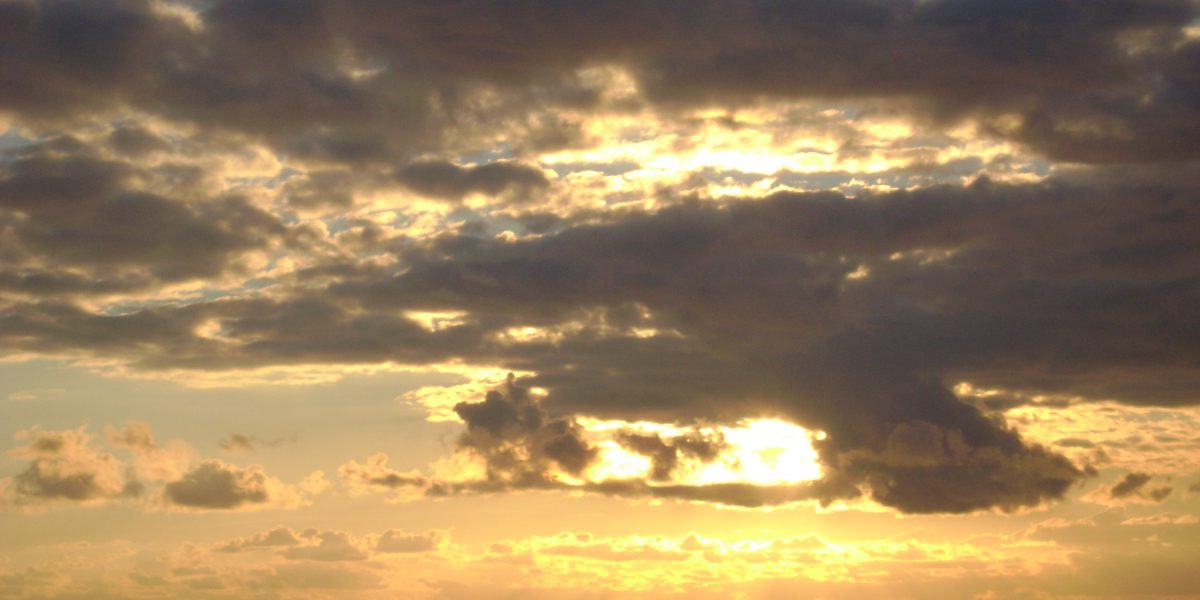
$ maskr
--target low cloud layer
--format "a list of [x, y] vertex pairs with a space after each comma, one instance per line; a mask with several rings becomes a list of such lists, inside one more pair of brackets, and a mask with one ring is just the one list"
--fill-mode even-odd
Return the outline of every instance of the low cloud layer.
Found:
[[16, 476], [0, 479], [0, 507], [22, 510], [37, 510], [57, 505], [97, 505], [108, 501], [137, 500], [148, 510], [228, 510], [274, 508], [295, 508], [305, 504], [311, 496], [322, 493], [328, 486], [321, 472], [315, 472], [298, 484], [289, 485], [267, 474], [260, 465], [238, 466], [215, 460], [205, 460], [193, 465], [194, 449], [177, 440], [160, 447], [146, 423], [131, 423], [120, 429], [107, 427], [107, 438], [112, 447], [126, 451], [132, 458], [125, 460], [103, 449], [83, 427], [74, 430], [54, 431], [27, 430], [18, 433], [18, 439], [28, 443], [9, 451], [10, 456], [31, 460]]

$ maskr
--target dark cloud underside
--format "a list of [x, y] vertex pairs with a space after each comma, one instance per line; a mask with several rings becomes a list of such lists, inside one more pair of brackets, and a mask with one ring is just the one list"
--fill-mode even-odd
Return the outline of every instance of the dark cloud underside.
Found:
[[[644, 90], [644, 101], [669, 111], [678, 106], [736, 105], [761, 97], [896, 101], [935, 121], [970, 115], [996, 120], [991, 133], [1025, 143], [1052, 157], [1083, 162], [1138, 162], [1197, 158], [1200, 45], [1182, 31], [1196, 16], [1196, 4], [1179, 0], [1029, 1], [977, 0], [810, 2], [800, 4], [773, 0], [745, 2], [658, 0], [634, 3], [532, 0], [501, 4], [474, 0], [443, 2], [232, 1], [207, 3], [196, 29], [134, 0], [104, 3], [13, 0], [1, 4], [0, 105], [33, 121], [54, 122], [127, 106], [200, 124], [265, 137], [283, 150], [315, 160], [351, 164], [382, 163], [440, 148], [447, 132], [463, 133], [481, 122], [521, 117], [541, 107], [589, 108], [598, 102], [598, 91], [574, 75], [580, 67], [615, 63], [631, 69]], [[126, 131], [113, 141], [136, 152], [155, 146], [154, 140]], [[483, 112], [470, 94], [485, 88], [502, 92]]]

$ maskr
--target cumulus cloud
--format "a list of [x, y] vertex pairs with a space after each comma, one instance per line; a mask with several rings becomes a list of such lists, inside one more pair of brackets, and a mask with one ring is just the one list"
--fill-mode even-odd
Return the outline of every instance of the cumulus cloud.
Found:
[[25, 430], [18, 433], [17, 438], [29, 442], [8, 452], [13, 457], [31, 459], [26, 468], [13, 477], [4, 479], [4, 503], [17, 508], [34, 508], [50, 503], [61, 502], [96, 503], [111, 499], [138, 496], [144, 487], [117, 457], [94, 447], [92, 437], [82, 427], [74, 430], [56, 431]]
[[27, 430], [18, 432], [17, 439], [28, 442], [8, 452], [14, 457], [31, 459], [24, 470], [12, 477], [0, 479], [0, 499], [7, 507], [35, 509], [63, 503], [96, 504], [112, 500], [146, 498], [144, 508], [165, 507], [187, 510], [221, 509], [292, 508], [306, 504], [310, 497], [324, 492], [330, 486], [322, 472], [316, 471], [300, 482], [290, 485], [270, 476], [258, 465], [241, 467], [216, 460], [206, 460], [193, 465], [194, 450], [179, 439], [160, 445], [146, 423], [132, 422], [121, 428], [107, 427], [104, 435], [109, 445], [132, 454], [132, 460], [123, 460], [102, 448], [85, 427], [62, 431]]
[[508, 381], [501, 389], [489, 391], [482, 402], [461, 402], [453, 409], [468, 427], [458, 441], [459, 447], [477, 452], [485, 458], [487, 465], [487, 480], [495, 482], [520, 480], [525, 481], [543, 477], [551, 463], [567, 474], [579, 476], [596, 457], [596, 451], [583, 438], [581, 428], [571, 419], [550, 417], [530, 396], [528, 390], [515, 384], [511, 373]]
[[170, 482], [165, 486], [165, 497], [173, 504], [188, 507], [228, 509], [236, 508], [244, 504], [260, 504], [268, 502], [268, 496], [266, 476], [260, 467], [252, 467], [245, 470], [216, 461], [209, 460], [189, 471], [179, 480]]
[[289, 485], [267, 474], [260, 465], [240, 467], [217, 460], [205, 460], [174, 481], [166, 481], [163, 491], [163, 500], [170, 506], [182, 509], [219, 509], [292, 508], [308, 503], [307, 496], [314, 493], [320, 493], [327, 485], [318, 471], [296, 486]]

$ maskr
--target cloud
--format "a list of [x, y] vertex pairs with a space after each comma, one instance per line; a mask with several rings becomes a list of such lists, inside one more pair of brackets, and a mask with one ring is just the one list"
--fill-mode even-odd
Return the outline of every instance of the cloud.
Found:
[[404, 185], [420, 194], [441, 199], [456, 201], [471, 193], [478, 193], [494, 196], [509, 192], [528, 195], [549, 187], [549, 181], [539, 169], [526, 165], [508, 162], [493, 162], [478, 166], [465, 167], [442, 161], [423, 161], [410, 164], [397, 171], [396, 178]]
[[288, 441], [287, 438], [267, 439], [263, 439], [253, 435], [249, 435], [233, 433], [228, 436], [221, 439], [218, 443], [219, 447], [224, 451], [232, 453], [245, 452], [254, 452], [259, 446], [274, 447], [278, 446]]
[[623, 432], [617, 435], [617, 442], [622, 446], [650, 458], [653, 462], [651, 479], [660, 481], [670, 479], [678, 464], [681, 456], [690, 456], [705, 462], [712, 461], [724, 447], [724, 440], [718, 438], [712, 439], [693, 433], [665, 440], [660, 435], [635, 432]]
[[508, 382], [499, 390], [489, 391], [482, 402], [460, 402], [453, 409], [468, 427], [458, 440], [459, 448], [472, 450], [483, 456], [487, 464], [487, 480], [494, 482], [536, 479], [542, 477], [551, 463], [569, 475], [580, 476], [596, 457], [597, 451], [584, 440], [581, 429], [572, 419], [552, 418], [530, 396], [528, 390], [514, 384], [514, 377], [510, 374]]
[[435, 496], [464, 493], [491, 493], [514, 489], [572, 489], [637, 498], [667, 498], [750, 507], [758, 507], [812, 500], [826, 504], [867, 494], [875, 501], [911, 513], [966, 512], [994, 507], [1008, 512], [1062, 496], [1083, 473], [1067, 460], [1039, 446], [1025, 446], [1014, 432], [992, 424], [988, 435], [995, 436], [988, 445], [969, 445], [961, 429], [944, 430], [930, 423], [918, 421], [895, 426], [882, 449], [839, 450], [837, 446], [825, 445], [820, 479], [813, 481], [754, 482], [750, 481], [694, 482], [668, 481], [675, 466], [661, 449], [670, 448], [677, 462], [679, 448], [692, 445], [691, 457], [707, 463], [719, 458], [721, 446], [695, 433], [674, 437], [669, 445], [660, 437], [621, 431], [613, 438], [630, 451], [651, 456], [651, 467], [645, 478], [590, 478], [584, 471], [598, 460], [599, 452], [574, 419], [549, 417], [538, 401], [511, 379], [501, 389], [490, 392], [482, 403], [460, 403], [455, 410], [468, 425], [458, 442], [459, 451], [482, 458], [483, 472], [451, 473], [449, 479], [433, 479], [425, 493]]
[[1146, 473], [1131, 472], [1126, 475], [1110, 489], [1109, 494], [1113, 499], [1124, 499], [1132, 497], [1144, 498], [1156, 502], [1160, 502], [1166, 499], [1174, 490], [1170, 485], [1146, 490], [1146, 486], [1154, 476]]
[[[740, 106], [764, 97], [890, 104], [937, 124], [972, 116], [987, 124], [988, 133], [1022, 142], [1056, 158], [1096, 162], [1195, 159], [1196, 128], [1184, 125], [1195, 118], [1195, 40], [1184, 34], [1197, 9], [1185, 0], [1129, 0], [1099, 4], [1052, 0], [1033, 9], [985, 0], [914, 2], [901, 0], [783, 5], [765, 0], [734, 4], [712, 1], [693, 3], [648, 2], [632, 6], [571, 4], [568, 10], [536, 3], [516, 12], [474, 1], [465, 6], [366, 5], [320, 0], [283, 10], [265, 0], [215, 3], [194, 16], [195, 25], [145, 3], [18, 2], [4, 5], [7, 43], [0, 56], [0, 106], [28, 121], [56, 123], [126, 107], [212, 129], [267, 139], [280, 150], [311, 161], [357, 165], [377, 164], [472, 139], [480, 146], [499, 128], [525, 133], [525, 145], [550, 147], [584, 141], [543, 114], [546, 109], [593, 110], [611, 99], [581, 72], [596, 65], [626, 70], [636, 92], [624, 102], [653, 107], [668, 115], [681, 106]], [[401, 31], [379, 26], [395, 22], [420, 24]]]
[[[166, 10], [158, 3], [19, 2], [3, 5], [0, 105], [15, 125], [0, 165], [0, 340], [7, 356], [63, 356], [136, 376], [224, 379], [247, 372], [426, 367], [469, 363], [527, 374], [503, 390], [454, 406], [467, 431], [457, 444], [487, 463], [479, 487], [548, 486], [551, 470], [580, 479], [599, 452], [579, 430], [577, 416], [680, 424], [777, 417], [829, 434], [819, 447], [825, 480], [770, 497], [871, 498], [910, 513], [1015, 510], [1059, 498], [1080, 478], [1078, 442], [1042, 446], [993, 413], [1041, 396], [1147, 405], [1194, 405], [1197, 377], [1196, 172], [1196, 4], [1182, 0], [1054, 1], [1009, 6], [987, 0], [781, 4], [777, 2], [529, 5], [518, 11], [470, 1], [460, 6], [373, 5], [317, 0], [287, 6], [254, 0]], [[796, 114], [827, 110], [841, 116], [813, 127], [819, 140], [770, 142], [766, 151], [840, 157], [874, 166], [877, 140], [904, 161], [869, 167], [895, 188], [853, 184], [855, 170], [839, 163], [829, 172], [727, 162], [719, 147], [693, 146], [710, 132], [751, 130], [746, 110], [789, 132], [818, 119]], [[130, 438], [138, 479], [161, 479], [197, 506], [265, 505], [251, 469], [210, 462], [189, 470]], [[652, 482], [667, 483], [680, 462], [712, 456], [706, 443], [629, 433], [619, 445], [653, 464]], [[655, 144], [708, 157], [694, 174], [594, 145], [638, 146], [645, 129], [690, 132]], [[343, 480], [361, 488], [419, 487], [428, 483], [372, 460], [344, 465]], [[960, 181], [983, 170], [1020, 182], [916, 187], [908, 175]], [[710, 487], [678, 494], [759, 501], [744, 489]], [[790, 192], [791, 184], [856, 188], [856, 195]], [[460, 316], [436, 328], [410, 316], [432, 311]], [[962, 381], [1005, 394], [980, 399], [955, 391]], [[725, 182], [763, 193], [710, 197]], [[666, 487], [626, 483], [630, 494], [667, 494]], [[252, 437], [235, 433], [226, 449], [252, 447]], [[858, 114], [888, 135], [848, 125]], [[547, 392], [537, 403], [521, 395], [534, 387]]]
[[361, 543], [345, 532], [319, 532], [311, 530], [303, 533], [302, 537], [314, 542], [287, 548], [281, 553], [283, 557], [293, 560], [307, 560], [328, 562], [351, 561], [360, 561], [368, 559], [368, 552], [361, 547]]
[[418, 471], [402, 472], [387, 468], [388, 455], [380, 453], [368, 457], [365, 463], [351, 461], [340, 466], [338, 472], [340, 479], [353, 491], [357, 493], [412, 487], [423, 487], [426, 483], [426, 478]]
[[176, 183], [177, 175], [167, 165], [141, 165], [122, 157], [106, 156], [102, 150], [69, 136], [29, 143], [8, 151], [0, 165], [0, 221], [6, 228], [5, 240], [10, 261], [0, 272], [0, 290], [41, 297], [103, 295], [143, 291], [154, 286], [217, 277], [238, 269], [246, 254], [266, 251], [282, 242], [287, 228], [273, 215], [258, 208], [245, 197], [234, 195], [208, 196], [203, 187]]
[[134, 468], [139, 478], [144, 481], [161, 481], [175, 479], [184, 473], [193, 459], [194, 452], [189, 446], [177, 440], [169, 443], [164, 447], [157, 444], [149, 426], [141, 422], [130, 422], [121, 429], [106, 427], [105, 432], [109, 442], [116, 447], [127, 449], [135, 455]]
[[384, 553], [418, 553], [436, 550], [445, 543], [446, 537], [442, 532], [432, 531], [420, 533], [407, 532], [393, 529], [385, 532], [380, 536], [375, 545], [374, 551]]
[[300, 537], [288, 528], [282, 527], [262, 532], [253, 536], [232, 541], [218, 546], [214, 551], [226, 553], [235, 553], [250, 549], [267, 548], [273, 548], [298, 545], [302, 543]]
[[9, 451], [13, 457], [32, 459], [27, 467], [15, 476], [3, 479], [3, 503], [18, 508], [36, 508], [49, 503], [70, 502], [93, 504], [111, 499], [138, 496], [144, 487], [115, 456], [93, 447], [92, 438], [83, 427], [74, 430], [54, 431], [25, 430], [18, 433], [18, 439], [29, 440], [27, 444]]
[[27, 444], [8, 451], [14, 457], [31, 459], [25, 469], [13, 477], [0, 479], [0, 502], [7, 507], [37, 509], [57, 504], [72, 503], [92, 505], [114, 500], [146, 498], [143, 509], [167, 507], [186, 510], [221, 509], [293, 508], [306, 504], [310, 497], [324, 493], [330, 485], [320, 470], [292, 486], [268, 475], [259, 464], [241, 467], [216, 460], [206, 460], [194, 465], [195, 450], [178, 439], [159, 445], [147, 423], [131, 422], [120, 428], [106, 427], [104, 437], [112, 447], [132, 454], [132, 460], [123, 460], [101, 449], [85, 427], [61, 431], [25, 430], [17, 433], [18, 440], [28, 440]]
[[1113, 486], [1110, 493], [1113, 498], [1123, 498], [1135, 493], [1153, 478], [1150, 475], [1142, 473], [1129, 473], [1122, 478], [1120, 482]]
[[202, 462], [183, 475], [180, 479], [166, 482], [163, 491], [163, 500], [170, 506], [185, 509], [217, 509], [222, 510], [268, 508], [293, 508], [307, 503], [307, 495], [321, 492], [324, 486], [308, 485], [317, 482], [308, 480], [297, 486], [290, 486], [277, 479], [266, 474], [260, 465], [241, 467], [210, 459]]
[[[410, 244], [397, 257], [406, 266], [397, 272], [353, 270], [321, 286], [278, 291], [272, 298], [242, 298], [107, 315], [52, 302], [11, 304], [4, 312], [4, 340], [16, 350], [126, 356], [132, 371], [210, 370], [324, 363], [440, 364], [455, 359], [532, 373], [520, 386], [546, 389], [545, 415], [503, 395], [460, 404], [458, 414], [469, 426], [465, 443], [492, 457], [495, 474], [521, 467], [502, 464], [513, 440], [529, 446], [536, 461], [578, 472], [589, 464], [590, 449], [558, 414], [669, 422], [684, 417], [725, 422], [761, 415], [781, 416], [829, 435], [821, 449], [824, 462], [854, 482], [834, 489], [867, 489], [893, 505], [926, 512], [1026, 506], [1059, 497], [1081, 473], [1052, 452], [1038, 448], [957, 395], [947, 381], [1033, 394], [1177, 405], [1193, 402], [1195, 346], [1183, 303], [1200, 293], [1192, 284], [1198, 249], [1189, 232], [1198, 215], [1188, 200], [1190, 174], [1151, 183], [1135, 176], [1109, 186], [1064, 179], [1018, 186], [988, 182], [846, 198], [837, 194], [775, 194], [764, 198], [687, 203], [650, 214], [635, 213], [515, 242], [449, 234]], [[432, 330], [402, 315], [415, 309], [464, 315], [446, 327]], [[194, 329], [210, 321], [220, 326], [221, 343], [199, 337]], [[1114, 240], [1112, 230], [1135, 232]], [[861, 266], [870, 275], [850, 279]], [[989, 492], [971, 496], [974, 484]]]

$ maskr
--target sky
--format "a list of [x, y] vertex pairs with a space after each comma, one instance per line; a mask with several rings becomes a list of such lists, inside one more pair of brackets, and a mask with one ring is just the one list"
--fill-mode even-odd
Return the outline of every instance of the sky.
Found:
[[0, 0], [0, 598], [394, 599], [1200, 598], [1200, 38], [1200, 3], [1193, 0], [104, 0]]

